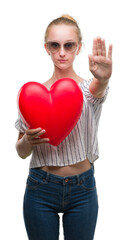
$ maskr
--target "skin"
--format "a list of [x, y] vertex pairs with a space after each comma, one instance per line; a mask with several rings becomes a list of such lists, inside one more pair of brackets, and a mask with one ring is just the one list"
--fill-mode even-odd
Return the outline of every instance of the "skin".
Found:
[[110, 77], [112, 73], [112, 45], [109, 45], [108, 51], [108, 55], [106, 52], [105, 40], [100, 38], [101, 37], [97, 37], [97, 38], [93, 40], [93, 54], [88, 56], [89, 58], [89, 68], [92, 73], [94, 77], [94, 78], [90, 86], [90, 90], [93, 95], [98, 98], [100, 98], [104, 96], [105, 92], [105, 90], [109, 82]]
[[[53, 41], [60, 42], [61, 46], [60, 50], [56, 53], [51, 53], [48, 48], [46, 44], [44, 45], [46, 50], [48, 54], [51, 58], [53, 62], [54, 66], [54, 71], [52, 77], [47, 81], [43, 84], [49, 89], [54, 82], [61, 78], [68, 77], [73, 79], [77, 82], [84, 81], [81, 77], [77, 75], [73, 68], [73, 63], [76, 57], [80, 52], [82, 45], [83, 44], [78, 42], [78, 38], [76, 30], [74, 26], [66, 25], [63, 24], [59, 25], [55, 25], [50, 28], [48, 35], [47, 41]], [[107, 87], [112, 71], [112, 45], [109, 45], [108, 54], [106, 52], [105, 40], [98, 37], [93, 40], [92, 54], [88, 56], [89, 60], [89, 68], [92, 73], [94, 77], [92, 82], [89, 88], [90, 91], [95, 97], [100, 98], [104, 96], [106, 87]], [[39, 138], [40, 135], [44, 134], [44, 129], [39, 128], [35, 129], [27, 129], [25, 134], [19, 133], [18, 140], [16, 144], [16, 148], [18, 153], [20, 157], [25, 159], [27, 157], [32, 153], [33, 147], [39, 144], [44, 144], [48, 143], [49, 139], [47, 138]], [[62, 167], [52, 166], [45, 166], [41, 168], [46, 171], [62, 176], [78, 174], [87, 170], [91, 167], [88, 159], [81, 162], [74, 165], [66, 166]], [[77, 42], [77, 47], [76, 51], [72, 53], [68, 53], [63, 49], [63, 44], [69, 40]], [[60, 60], [65, 60], [64, 62]]]
[[[54, 54], [53, 54], [50, 52], [45, 43], [45, 48], [48, 54], [50, 55], [52, 60], [54, 64], [54, 72], [50, 80], [50, 85], [51, 85], [57, 80], [64, 77], [73, 77], [73, 79], [81, 81], [80, 80], [81, 78], [76, 74], [73, 68], [73, 63], [75, 59], [75, 57], [79, 54], [82, 44], [78, 44], [78, 38], [77, 33], [75, 29], [76, 28], [72, 26], [62, 25], [58, 25], [56, 26], [52, 26], [52, 27], [49, 32], [48, 36], [47, 41], [54, 41], [59, 42], [62, 44], [63, 44], [68, 40], [77, 42], [78, 46], [75, 52], [71, 53], [66, 53], [66, 52], [63, 47], [63, 45], [60, 50], [60, 51]], [[63, 60], [63, 59], [67, 61], [64, 63], [60, 63], [59, 59]], [[48, 81], [45, 83], [49, 83]]]

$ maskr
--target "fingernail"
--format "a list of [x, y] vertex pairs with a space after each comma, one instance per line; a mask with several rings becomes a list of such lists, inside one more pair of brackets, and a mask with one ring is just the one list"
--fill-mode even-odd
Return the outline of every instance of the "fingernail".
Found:
[[43, 130], [43, 133], [47, 132], [45, 131], [47, 130]]

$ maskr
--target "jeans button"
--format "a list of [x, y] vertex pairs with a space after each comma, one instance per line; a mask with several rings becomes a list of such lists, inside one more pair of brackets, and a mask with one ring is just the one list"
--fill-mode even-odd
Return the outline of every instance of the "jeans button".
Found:
[[65, 182], [68, 182], [69, 180], [70, 179], [65, 179]]

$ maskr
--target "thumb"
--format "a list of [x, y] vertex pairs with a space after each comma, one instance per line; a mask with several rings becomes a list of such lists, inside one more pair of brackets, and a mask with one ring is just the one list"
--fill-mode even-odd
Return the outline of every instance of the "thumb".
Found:
[[94, 62], [93, 57], [92, 55], [88, 55], [89, 61], [89, 65], [90, 67], [94, 66]]
[[89, 60], [92, 60], [92, 58], [93, 60], [92, 55], [89, 54], [88, 56]]

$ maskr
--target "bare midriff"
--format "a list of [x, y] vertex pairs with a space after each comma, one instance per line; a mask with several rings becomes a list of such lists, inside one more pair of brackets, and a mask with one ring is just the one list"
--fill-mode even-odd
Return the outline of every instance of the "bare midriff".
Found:
[[56, 175], [63, 176], [70, 176], [79, 174], [84, 172], [90, 169], [91, 167], [91, 165], [88, 159], [88, 158], [80, 162], [73, 165], [63, 166], [47, 166], [41, 167], [39, 168], [45, 171]]

